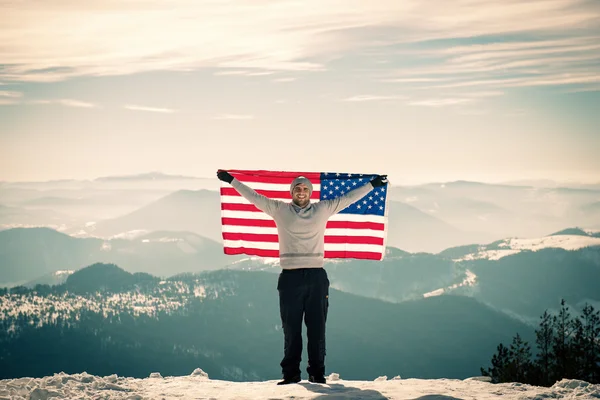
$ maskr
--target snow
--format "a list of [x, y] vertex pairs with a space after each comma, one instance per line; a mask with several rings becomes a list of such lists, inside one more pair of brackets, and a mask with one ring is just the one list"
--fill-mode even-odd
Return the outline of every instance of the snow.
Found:
[[452, 290], [460, 287], [471, 286], [475, 286], [477, 283], [477, 276], [471, 271], [467, 269], [465, 272], [465, 277], [462, 282], [452, 285], [445, 289], [443, 288], [437, 289], [427, 293], [422, 296], [425, 298], [435, 296], [439, 296], [443, 294], [448, 290]]
[[522, 250], [510, 249], [504, 250], [490, 250], [480, 251], [480, 252], [467, 255], [459, 259], [455, 259], [454, 261], [466, 261], [479, 259], [498, 260], [504, 257], [518, 253]]
[[206, 291], [204, 286], [198, 286], [194, 287], [194, 296], [197, 297], [205, 298], [206, 296]]
[[519, 253], [524, 250], [535, 251], [548, 248], [561, 248], [565, 250], [576, 250], [587, 247], [596, 246], [600, 246], [600, 238], [591, 237], [579, 235], [555, 235], [538, 238], [513, 238], [507, 239], [502, 243], [498, 245], [502, 249], [486, 250], [484, 245], [479, 252], [469, 254], [461, 258], [453, 260], [457, 262], [480, 259], [497, 260], [510, 255]]
[[135, 229], [137, 230], [132, 230], [114, 235], [109, 238], [110, 239], [129, 239], [131, 240], [143, 235], [150, 233], [149, 231], [141, 229]]
[[337, 373], [330, 374], [326, 384], [312, 384], [305, 380], [297, 384], [278, 386], [276, 380], [249, 382], [235, 382], [211, 379], [200, 367], [187, 376], [163, 376], [158, 372], [153, 372], [146, 378], [121, 377], [114, 374], [103, 377], [82, 373], [72, 374], [59, 373], [41, 378], [25, 378], [0, 380], [0, 399], [64, 399], [68, 398], [87, 399], [226, 399], [319, 399], [326, 397], [333, 399], [389, 399], [452, 400], [522, 399], [539, 400], [553, 398], [586, 400], [600, 398], [600, 386], [576, 380], [562, 380], [548, 388], [516, 383], [493, 384], [483, 377], [474, 377], [463, 380], [451, 379], [401, 379], [398, 375], [392, 379], [383, 376], [370, 381], [343, 380]]
[[428, 298], [426, 297], [439, 296], [445, 293], [445, 289], [441, 288], [424, 294], [423, 297]]
[[[196, 292], [195, 287], [185, 288], [176, 282], [169, 285], [162, 285], [161, 290], [151, 294], [134, 293], [132, 292], [115, 294], [108, 296], [97, 294], [82, 296], [70, 293], [44, 296], [12, 294], [4, 297], [0, 303], [0, 320], [18, 316], [20, 312], [29, 317], [35, 315], [39, 316], [39, 324], [55, 321], [57, 317], [68, 318], [74, 314], [78, 315], [83, 310], [89, 310], [95, 312], [103, 312], [104, 317], [117, 314], [119, 310], [129, 311], [133, 315], [145, 314], [153, 317], [160, 312], [171, 312], [182, 308], [185, 304], [175, 295], [167, 295], [170, 291], [180, 293], [192, 291]], [[199, 293], [198, 297], [207, 297], [203, 287]], [[54, 310], [53, 314], [48, 310]]]
[[506, 245], [512, 249], [522, 249], [535, 251], [544, 248], [562, 248], [566, 250], [575, 250], [590, 246], [600, 246], [600, 238], [591, 237], [579, 235], [555, 235], [532, 239], [510, 239]]

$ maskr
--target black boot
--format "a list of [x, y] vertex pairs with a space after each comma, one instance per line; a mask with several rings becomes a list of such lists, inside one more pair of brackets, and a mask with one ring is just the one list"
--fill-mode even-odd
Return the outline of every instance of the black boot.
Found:
[[326, 380], [324, 376], [316, 376], [310, 375], [309, 378], [309, 382], [314, 383], [320, 383], [325, 384], [326, 382]]
[[277, 385], [285, 385], [289, 384], [298, 383], [302, 380], [301, 379], [300, 375], [295, 375], [297, 376], [288, 377], [284, 377], [282, 381], [278, 382]]

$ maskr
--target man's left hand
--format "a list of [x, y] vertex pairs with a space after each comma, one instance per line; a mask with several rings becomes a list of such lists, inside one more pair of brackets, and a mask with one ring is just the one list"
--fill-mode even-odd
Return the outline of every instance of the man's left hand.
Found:
[[387, 175], [377, 175], [371, 182], [374, 188], [375, 187], [379, 187], [384, 186], [387, 182]]

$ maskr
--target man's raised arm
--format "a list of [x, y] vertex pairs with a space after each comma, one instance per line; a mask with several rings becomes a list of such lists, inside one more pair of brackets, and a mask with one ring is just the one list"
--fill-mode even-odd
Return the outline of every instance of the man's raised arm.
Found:
[[217, 177], [222, 181], [229, 183], [245, 198], [259, 209], [272, 217], [283, 202], [271, 199], [258, 193], [253, 189], [236, 179], [226, 171], [222, 170], [217, 170]]
[[341, 196], [331, 200], [321, 201], [329, 211], [331, 216], [343, 210], [347, 207], [360, 199], [370, 192], [374, 188], [384, 186], [387, 181], [387, 175], [378, 175], [368, 183], [364, 185], [352, 190]]

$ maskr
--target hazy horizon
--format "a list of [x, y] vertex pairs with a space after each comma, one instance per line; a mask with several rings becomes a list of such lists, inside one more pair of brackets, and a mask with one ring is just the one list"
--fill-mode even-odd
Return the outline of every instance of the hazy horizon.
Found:
[[0, 36], [0, 134], [0, 181], [40, 181], [138, 174], [152, 171], [212, 178], [218, 168], [385, 173], [398, 185], [465, 180], [491, 183], [527, 179], [595, 183], [600, 182], [600, 108], [600, 8], [590, 0], [524, 1], [457, 1], [450, 7], [438, 0], [426, 5], [415, 0], [344, 4], [334, 1], [176, 1], [163, 4], [148, 0], [79, 3], [51, 0], [33, 6], [25, 2], [0, 3], [0, 11], [5, 17]]
[[[402, 177], [397, 181], [393, 175], [389, 175], [390, 179], [394, 181], [397, 185], [413, 185], [415, 186], [436, 183], [467, 182], [472, 182], [488, 184], [536, 184], [541, 185], [545, 183], [549, 185], [566, 185], [570, 184], [577, 185], [600, 185], [600, 180], [593, 176], [588, 180], [582, 179], [563, 179], [563, 180], [548, 178], [530, 178], [516, 177], [512, 179], [495, 179], [490, 180], [474, 179], [466, 179], [459, 177], [446, 179], [416, 180], [411, 180], [410, 178]], [[25, 183], [23, 184], [48, 183], [66, 181], [71, 181], [92, 182], [98, 180], [109, 178], [127, 178], [142, 177], [152, 175], [162, 176], [172, 178], [179, 177], [182, 179], [199, 179], [214, 180], [218, 183], [216, 176], [204, 176], [181, 173], [169, 173], [161, 171], [141, 171], [143, 172], [122, 173], [107, 175], [79, 178], [71, 178], [67, 177], [43, 180], [4, 180], [0, 179], [0, 183], [13, 184]], [[321, 172], [317, 171], [302, 170], [306, 172]]]

